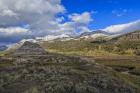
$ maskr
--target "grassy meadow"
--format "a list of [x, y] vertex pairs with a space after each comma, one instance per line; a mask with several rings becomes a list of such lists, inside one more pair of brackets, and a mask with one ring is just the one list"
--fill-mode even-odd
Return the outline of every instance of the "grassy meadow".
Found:
[[140, 46], [140, 41], [138, 40], [132, 41], [134, 40], [127, 40], [121, 39], [116, 41], [114, 40], [107, 42], [101, 43], [93, 42], [89, 40], [88, 41], [84, 40], [73, 40], [64, 42], [59, 41], [53, 42], [46, 42], [41, 44], [46, 50], [47, 51], [55, 53], [66, 54], [64, 55], [80, 56], [84, 57], [93, 58], [94, 59], [96, 63], [102, 64], [109, 67], [114, 70], [118, 72], [119, 79], [120, 78], [121, 78], [139, 88], [140, 88], [140, 58], [139, 54]]

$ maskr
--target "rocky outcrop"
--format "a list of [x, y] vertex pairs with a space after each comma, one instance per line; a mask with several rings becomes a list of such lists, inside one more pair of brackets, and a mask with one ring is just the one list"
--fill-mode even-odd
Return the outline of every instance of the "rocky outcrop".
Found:
[[126, 39], [135, 40], [139, 40], [140, 38], [140, 31], [136, 31], [131, 33], [130, 33], [120, 36], [120, 39]]
[[136, 32], [134, 33], [133, 33], [125, 35], [126, 38], [133, 39], [140, 39], [140, 32]]
[[18, 49], [14, 52], [14, 55], [42, 55], [46, 54], [46, 51], [38, 44], [27, 41], [28, 42], [26, 42]]

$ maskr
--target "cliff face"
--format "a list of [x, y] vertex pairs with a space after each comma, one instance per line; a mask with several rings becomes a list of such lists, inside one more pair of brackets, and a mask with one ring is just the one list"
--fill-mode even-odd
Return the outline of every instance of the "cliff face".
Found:
[[35, 43], [29, 42], [25, 42], [21, 47], [14, 52], [14, 55], [42, 55], [46, 54], [46, 51], [39, 45]]

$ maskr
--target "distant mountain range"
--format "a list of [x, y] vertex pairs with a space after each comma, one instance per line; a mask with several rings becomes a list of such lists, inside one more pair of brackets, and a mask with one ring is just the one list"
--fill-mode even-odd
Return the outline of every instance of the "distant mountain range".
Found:
[[81, 34], [76, 36], [72, 36], [67, 34], [57, 35], [48, 35], [44, 37], [38, 37], [34, 40], [36, 40], [36, 42], [47, 41], [52, 41], [50, 42], [55, 41], [62, 41], [75, 40], [83, 38], [88, 39], [95, 39], [99, 37], [108, 37], [112, 36], [113, 38], [114, 35], [110, 33], [100, 30], [96, 30], [96, 31], [89, 32], [85, 32]]
[[[136, 56], [140, 55], [140, 31], [135, 31], [133, 32], [121, 35], [110, 35], [104, 38], [90, 39], [75, 39], [68, 41], [63, 41], [65, 42], [60, 41], [52, 42], [42, 42], [41, 45], [43, 47], [46, 49], [50, 49], [50, 51], [53, 51], [63, 53], [69, 54], [70, 53], [79, 55], [90, 56], [95, 56], [100, 55], [98, 56], [107, 55], [105, 54], [110, 55], [138, 55]], [[88, 35], [85, 36], [89, 36], [89, 33]]]
[[[130, 37], [132, 38], [132, 35], [131, 34], [133, 34], [133, 38], [138, 37], [136, 38], [140, 37], [139, 35], [136, 35], [136, 33], [140, 32], [138, 31], [134, 31], [129, 33], [123, 34], [112, 34], [105, 31], [100, 30], [96, 30], [96, 31], [89, 32], [85, 32], [79, 35], [80, 36], [73, 37], [69, 35], [65, 34], [59, 35], [54, 36], [56, 35], [50, 35], [43, 37], [38, 37], [34, 39], [23, 39], [23, 40], [19, 42], [9, 46], [8, 50], [10, 49], [14, 49], [20, 47], [24, 42], [28, 41], [36, 43], [40, 43], [45, 41], [49, 42], [60, 41], [66, 41], [73, 40], [88, 39], [95, 40], [100, 37], [102, 37], [103, 40], [103, 38], [105, 39], [109, 39], [109, 40], [122, 37], [125, 36], [131, 35]], [[4, 50], [8, 48], [4, 46], [3, 47], [2, 45], [0, 50]]]
[[89, 32], [85, 32], [80, 35], [79, 38], [90, 39], [95, 39], [99, 37], [108, 37], [112, 35], [114, 34], [112, 34], [101, 30], [97, 30], [95, 31]]
[[85, 32], [80, 35], [80, 37], [85, 36], [96, 34], [102, 34], [109, 35], [113, 35], [109, 33], [101, 30], [97, 30], [95, 31], [89, 32]]
[[37, 37], [36, 40], [39, 41], [46, 41], [59, 40], [67, 39], [71, 38], [71, 36], [66, 34], [61, 34], [63, 35], [48, 35], [44, 37]]
[[0, 51], [3, 51], [7, 49], [8, 47], [3, 45], [1, 46], [0, 47]]

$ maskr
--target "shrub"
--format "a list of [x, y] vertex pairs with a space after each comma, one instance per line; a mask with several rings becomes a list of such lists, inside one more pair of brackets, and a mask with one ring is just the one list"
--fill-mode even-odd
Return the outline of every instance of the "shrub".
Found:
[[140, 56], [140, 50], [136, 50], [135, 53], [137, 56]]

